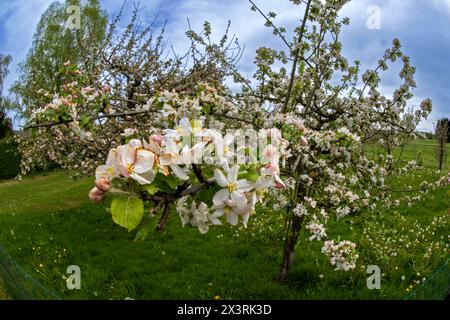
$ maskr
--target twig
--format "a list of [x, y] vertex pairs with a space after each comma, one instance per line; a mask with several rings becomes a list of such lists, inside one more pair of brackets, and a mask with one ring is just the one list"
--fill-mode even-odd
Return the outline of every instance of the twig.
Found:
[[[98, 120], [108, 118], [113, 118], [130, 116], [151, 113], [158, 112], [158, 110], [152, 109], [148, 110], [143, 110], [117, 113], [107, 114], [95, 117], [92, 117], [91, 120]], [[51, 122], [32, 124], [25, 127], [24, 126], [24, 130], [26, 130], [32, 128], [50, 127], [69, 123], [76, 121], [82, 121], [81, 117], [76, 119], [62, 120], [58, 122]]]
[[311, 0], [308, 0], [305, 11], [305, 14], [302, 23], [295, 51], [293, 64], [292, 67], [290, 79], [288, 87], [288, 90], [284, 104], [282, 109], [282, 113], [286, 113], [287, 111], [288, 105], [290, 98], [295, 77], [296, 70], [298, 59], [299, 59], [300, 47], [302, 41], [306, 26], [306, 22], [309, 14], [310, 4], [311, 6]]

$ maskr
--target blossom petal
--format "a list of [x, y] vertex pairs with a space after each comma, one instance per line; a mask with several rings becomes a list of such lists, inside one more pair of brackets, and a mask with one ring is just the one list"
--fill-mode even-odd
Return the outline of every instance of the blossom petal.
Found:
[[212, 216], [214, 218], [220, 217], [224, 215], [224, 208], [219, 208], [216, 210], [215, 211]]
[[236, 226], [238, 223], [238, 216], [232, 211], [231, 211], [226, 215], [226, 219], [228, 223], [234, 226]]
[[238, 208], [242, 208], [246, 206], [247, 205], [247, 201], [243, 193], [242, 193], [238, 191], [233, 191], [230, 196], [230, 197], [232, 201]]
[[121, 165], [126, 168], [135, 162], [135, 157], [136, 153], [134, 147], [133, 149], [130, 145], [120, 146], [120, 153]]
[[154, 171], [150, 171], [144, 174], [138, 174], [134, 172], [130, 174], [130, 177], [139, 183], [139, 184], [144, 185], [151, 184], [155, 176], [153, 172]]
[[216, 217], [214, 215], [210, 215], [209, 218], [210, 222], [214, 225], [220, 225], [222, 224], [220, 220]]
[[230, 195], [228, 190], [226, 189], [221, 189], [215, 194], [213, 198], [213, 202], [215, 206], [220, 206], [222, 205], [229, 199]]
[[138, 148], [142, 148], [142, 142], [138, 139], [131, 139], [128, 144], [131, 147], [135, 149]]
[[247, 228], [247, 224], [250, 216], [250, 213], [248, 212], [242, 215], [243, 220], [243, 224], [245, 228]]
[[177, 178], [178, 177], [180, 179], [185, 181], [189, 179], [189, 177], [184, 171], [181, 167], [175, 164], [171, 164], [170, 167]]
[[239, 191], [243, 192], [247, 192], [253, 189], [254, 185], [253, 183], [247, 180], [243, 179], [242, 179], [237, 182], [237, 187]]
[[207, 142], [202, 142], [195, 144], [191, 149], [192, 156], [193, 158], [192, 160], [194, 164], [200, 164], [203, 156], [205, 147], [207, 144]]
[[106, 163], [106, 165], [115, 167], [116, 168], [119, 166], [120, 162], [120, 158], [117, 149], [114, 148], [109, 151]]
[[149, 171], [139, 175], [151, 183], [153, 182], [156, 176], [155, 172], [152, 170]]
[[274, 185], [274, 182], [272, 177], [259, 177], [256, 182], [255, 189], [262, 190], [268, 189]]
[[134, 169], [133, 171], [139, 174], [141, 174], [149, 171], [153, 168], [155, 157], [155, 155], [150, 151], [142, 149], [141, 149], [137, 151], [136, 156], [136, 161], [134, 164]]
[[154, 141], [150, 141], [149, 143], [144, 142], [145, 146], [146, 149], [151, 151], [156, 154], [159, 155], [162, 153], [161, 147], [155, 142]]
[[234, 165], [230, 170], [228, 174], [228, 181], [231, 182], [237, 182], [237, 178], [239, 170], [239, 165]]
[[228, 181], [227, 179], [221, 170], [217, 169], [215, 169], [214, 173], [214, 177], [216, 181], [219, 185], [220, 186], [224, 188], [228, 186]]

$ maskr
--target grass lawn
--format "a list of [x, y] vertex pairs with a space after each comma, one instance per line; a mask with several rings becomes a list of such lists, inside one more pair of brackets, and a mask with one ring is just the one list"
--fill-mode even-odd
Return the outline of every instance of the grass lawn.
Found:
[[[86, 196], [93, 183], [92, 179], [73, 180], [64, 171], [26, 177], [22, 182], [0, 181], [0, 242], [23, 268], [50, 290], [65, 299], [124, 299], [128, 297], [139, 299], [212, 299], [216, 296], [228, 299], [401, 299], [448, 258], [449, 230], [449, 188], [438, 189], [410, 207], [405, 203], [396, 208], [383, 208], [373, 216], [362, 215], [330, 224], [327, 233], [333, 239], [347, 239], [357, 243], [360, 256], [357, 268], [351, 272], [334, 271], [329, 262], [320, 252], [321, 243], [308, 241], [309, 234], [304, 233], [297, 249], [297, 257], [287, 283], [282, 285], [275, 282], [283, 244], [283, 218], [267, 208], [252, 220], [247, 230], [226, 225], [213, 228], [203, 236], [196, 229], [181, 227], [178, 215], [172, 214], [165, 233], [151, 235], [148, 240], [135, 242], [133, 234], [115, 225], [107, 211], [108, 204], [90, 204]], [[425, 180], [435, 180], [438, 175], [433, 169], [425, 169], [413, 174], [392, 178], [391, 185], [398, 187], [409, 185], [416, 186]], [[379, 265], [383, 274], [381, 290], [369, 290], [366, 286], [366, 265]], [[68, 265], [78, 265], [81, 269], [82, 290], [68, 290], [64, 279]]]
[[[401, 160], [399, 164], [401, 165], [413, 160], [425, 167], [432, 168], [437, 168], [436, 153], [436, 140], [430, 139], [418, 139], [412, 141], [405, 145], [405, 149], [397, 148], [393, 150], [393, 156], [398, 158], [401, 154]], [[368, 145], [366, 148], [366, 152], [369, 157], [375, 159], [380, 153], [384, 153], [386, 151], [375, 144], [373, 145]], [[445, 169], [450, 169], [450, 157], [446, 157], [444, 164]], [[447, 152], [450, 152], [450, 142], [446, 146]]]
[[9, 297], [7, 291], [7, 290], [3, 281], [3, 280], [0, 279], [0, 300], [5, 300], [9, 299]]

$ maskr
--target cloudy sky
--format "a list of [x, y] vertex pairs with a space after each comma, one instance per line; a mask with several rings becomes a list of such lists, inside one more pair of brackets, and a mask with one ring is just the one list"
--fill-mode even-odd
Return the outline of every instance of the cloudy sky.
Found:
[[[430, 97], [434, 104], [434, 110], [428, 121], [424, 121], [421, 125], [422, 130], [432, 131], [436, 120], [444, 116], [450, 116], [450, 0], [354, 0], [345, 6], [341, 14], [350, 18], [352, 24], [344, 30], [341, 37], [344, 47], [344, 55], [351, 61], [360, 60], [364, 68], [374, 67], [386, 48], [390, 46], [392, 39], [397, 38], [401, 40], [404, 50], [411, 58], [412, 64], [417, 67], [416, 79], [418, 86], [414, 92], [416, 97], [411, 101], [412, 106], [419, 104], [422, 99]], [[255, 49], [263, 44], [282, 48], [283, 43], [272, 35], [271, 31], [264, 26], [264, 19], [257, 13], [250, 11], [250, 5], [247, 0], [140, 0], [143, 21], [151, 21], [157, 14], [161, 23], [167, 19], [167, 40], [181, 53], [188, 43], [184, 34], [188, 17], [194, 30], [200, 30], [204, 20], [211, 21], [214, 33], [219, 37], [225, 29], [228, 19], [232, 22], [230, 32], [238, 37], [241, 44], [245, 46], [245, 51], [240, 63], [240, 71], [251, 76], [253, 69], [252, 65]], [[13, 61], [5, 85], [5, 93], [11, 84], [17, 77], [16, 71], [18, 63], [24, 59], [31, 44], [34, 31], [41, 15], [52, 1], [48, 0], [0, 0], [0, 53], [13, 55]], [[289, 29], [297, 25], [302, 13], [301, 8], [293, 5], [287, 0], [253, 0], [264, 12], [273, 11], [277, 13], [276, 24]], [[391, 72], [383, 77], [383, 92], [389, 94], [400, 83], [395, 73]], [[109, 15], [115, 15], [120, 9], [124, 0], [101, 0], [102, 7], [107, 10]], [[380, 9], [380, 29], [371, 29], [367, 27], [367, 22], [373, 12], [373, 5]], [[133, 0], [127, 0], [126, 14], [130, 14], [133, 4]]]

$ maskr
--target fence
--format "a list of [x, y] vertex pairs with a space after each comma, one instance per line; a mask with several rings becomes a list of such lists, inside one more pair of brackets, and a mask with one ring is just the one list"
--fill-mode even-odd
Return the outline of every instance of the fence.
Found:
[[61, 298], [46, 288], [15, 262], [2, 246], [0, 246], [0, 291], [3, 286], [6, 292], [0, 292], [0, 296], [7, 299], [30, 300], [60, 300]]
[[406, 296], [404, 300], [442, 300], [449, 299], [450, 291], [450, 257], [446, 262], [439, 267], [427, 280], [417, 287]]
[[[408, 143], [403, 148], [399, 147], [394, 147], [391, 151], [395, 159], [401, 156], [401, 160], [400, 165], [413, 160], [422, 166], [434, 169], [438, 169], [438, 164], [436, 156], [437, 149], [436, 140], [423, 140], [415, 140]], [[371, 143], [366, 145], [365, 146], [365, 152], [369, 159], [378, 159], [379, 155], [386, 155], [386, 148], [377, 143]], [[450, 157], [444, 156], [443, 169], [450, 169]], [[446, 144], [446, 156], [450, 149], [450, 144]]]

